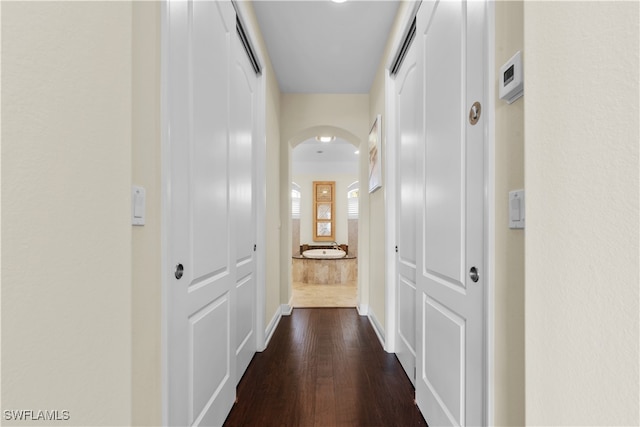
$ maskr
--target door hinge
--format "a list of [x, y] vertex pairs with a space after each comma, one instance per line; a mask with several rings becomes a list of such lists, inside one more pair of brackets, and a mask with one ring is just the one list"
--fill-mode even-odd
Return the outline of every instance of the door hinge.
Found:
[[257, 245], [255, 244], [254, 244], [253, 249], [254, 253], [257, 249]]

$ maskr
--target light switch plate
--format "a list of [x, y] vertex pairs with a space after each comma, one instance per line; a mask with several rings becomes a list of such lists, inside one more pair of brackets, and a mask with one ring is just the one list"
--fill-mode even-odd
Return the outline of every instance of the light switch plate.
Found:
[[525, 229], [525, 199], [524, 190], [517, 190], [509, 192], [509, 202], [508, 206], [509, 212], [509, 228], [514, 229]]
[[146, 198], [146, 193], [143, 187], [136, 186], [132, 186], [132, 206], [131, 210], [132, 220], [132, 225], [136, 225], [141, 226], [145, 224]]

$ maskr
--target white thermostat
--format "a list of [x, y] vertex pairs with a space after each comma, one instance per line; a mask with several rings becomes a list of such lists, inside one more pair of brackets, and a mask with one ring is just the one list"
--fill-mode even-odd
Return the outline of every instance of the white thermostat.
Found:
[[523, 72], [521, 52], [519, 51], [500, 68], [499, 81], [499, 97], [510, 104], [523, 95]]

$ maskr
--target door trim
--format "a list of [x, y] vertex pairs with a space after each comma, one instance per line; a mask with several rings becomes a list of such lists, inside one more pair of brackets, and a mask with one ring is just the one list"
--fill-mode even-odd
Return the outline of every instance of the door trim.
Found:
[[485, 17], [486, 28], [484, 38], [486, 57], [485, 69], [486, 119], [484, 160], [485, 164], [485, 212], [484, 231], [486, 284], [485, 293], [485, 309], [484, 327], [485, 349], [485, 363], [484, 374], [485, 398], [484, 407], [485, 425], [494, 425], [494, 407], [495, 403], [494, 394], [495, 322], [495, 207], [495, 95], [496, 91], [494, 78], [495, 72], [495, 1], [486, 0]]
[[169, 328], [168, 321], [169, 282], [170, 272], [168, 267], [169, 263], [169, 229], [171, 222], [171, 194], [168, 190], [171, 180], [170, 173], [169, 114], [167, 106], [168, 90], [168, 77], [169, 63], [167, 53], [169, 49], [169, 16], [167, 0], [161, 2], [160, 13], [160, 77], [161, 145], [161, 243], [161, 346], [161, 398], [162, 410], [161, 419], [164, 426], [169, 424], [169, 372], [168, 357], [169, 353], [168, 332]]
[[[485, 211], [483, 228], [484, 232], [484, 264], [483, 269], [486, 273], [484, 324], [485, 365], [483, 370], [485, 393], [484, 409], [485, 425], [493, 425], [494, 420], [495, 388], [494, 380], [495, 334], [495, 189], [495, 86], [493, 79], [495, 72], [495, 6], [493, 1], [486, 0], [484, 41], [486, 54], [485, 67], [486, 119], [484, 155], [485, 159], [485, 193], [484, 197]], [[398, 172], [396, 165], [397, 152], [396, 144], [386, 143], [384, 155], [386, 159], [385, 189], [385, 263], [386, 267], [385, 302], [386, 313], [385, 324], [385, 352], [396, 352], [396, 285], [395, 281], [396, 271], [395, 252], [397, 220], [395, 210], [398, 198], [395, 189]], [[385, 112], [387, 125], [385, 129], [385, 141], [393, 141], [397, 125], [394, 112], [396, 107], [394, 97], [395, 80], [390, 75], [390, 68], [402, 43], [404, 34], [417, 13], [422, 0], [417, 0], [406, 9], [399, 27], [404, 30], [396, 33], [392, 47], [385, 64]]]

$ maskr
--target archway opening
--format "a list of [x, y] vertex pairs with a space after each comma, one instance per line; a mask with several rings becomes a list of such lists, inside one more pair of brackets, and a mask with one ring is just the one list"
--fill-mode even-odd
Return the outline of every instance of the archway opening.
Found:
[[359, 139], [344, 129], [331, 126], [318, 126], [304, 130], [289, 142], [291, 149], [290, 161], [291, 209], [290, 221], [291, 239], [291, 253], [292, 307], [358, 307], [358, 204], [360, 168]]

